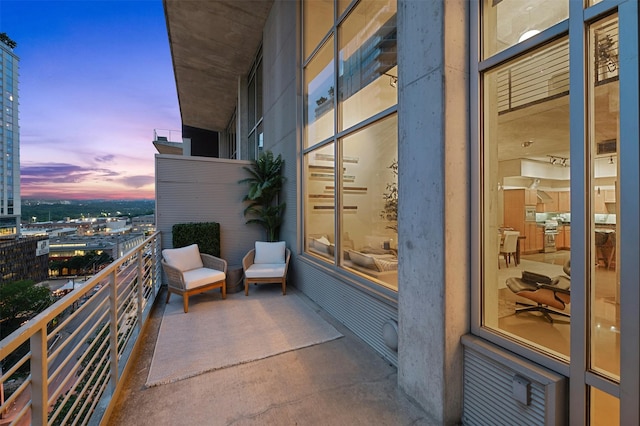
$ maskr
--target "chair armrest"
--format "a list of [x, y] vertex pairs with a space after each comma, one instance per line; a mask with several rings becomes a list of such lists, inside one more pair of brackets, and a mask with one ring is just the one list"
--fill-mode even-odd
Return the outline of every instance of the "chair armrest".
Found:
[[200, 253], [200, 254], [204, 267], [221, 271], [226, 274], [227, 270], [227, 262], [223, 259], [204, 253]]
[[243, 270], [245, 271], [254, 263], [255, 253], [255, 249], [252, 249], [245, 255], [242, 261], [243, 266]]
[[538, 284], [538, 288], [541, 289], [546, 289], [550, 290], [554, 292], [570, 295], [571, 294], [569, 289], [567, 289], [561, 288], [556, 285]]
[[161, 260], [162, 266], [167, 276], [169, 285], [176, 288], [185, 289], [186, 287], [184, 280], [184, 277], [182, 273], [179, 269], [169, 265], [163, 260]]
[[287, 248], [285, 254], [286, 252], [285, 261], [285, 270], [284, 274], [285, 278], [287, 276], [288, 268], [290, 257], [291, 254], [290, 249]]

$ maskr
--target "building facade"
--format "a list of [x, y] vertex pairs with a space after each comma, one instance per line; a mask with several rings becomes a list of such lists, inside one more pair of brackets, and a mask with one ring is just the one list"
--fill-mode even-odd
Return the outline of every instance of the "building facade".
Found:
[[19, 59], [13, 52], [16, 43], [7, 37], [5, 40], [0, 40], [0, 135], [0, 237], [13, 236], [18, 235], [21, 209], [20, 186], [19, 125], [18, 121], [19, 115], [18, 80], [19, 74], [18, 65]]
[[[501, 424], [517, 420], [529, 424], [640, 424], [639, 236], [638, 3], [632, 0], [473, 0], [422, 1], [412, 0], [202, 2], [164, 1], [183, 125], [221, 132], [220, 144], [233, 142], [257, 155], [264, 148], [284, 157], [286, 217], [280, 234], [293, 252], [290, 282], [353, 331], [398, 369], [398, 386], [424, 408], [436, 424]], [[176, 169], [177, 157], [158, 155], [157, 170], [167, 161]], [[162, 203], [170, 204], [160, 183], [156, 188]], [[201, 164], [213, 174], [218, 163]], [[158, 230], [164, 212], [158, 203]], [[191, 186], [203, 180], [191, 176]]]

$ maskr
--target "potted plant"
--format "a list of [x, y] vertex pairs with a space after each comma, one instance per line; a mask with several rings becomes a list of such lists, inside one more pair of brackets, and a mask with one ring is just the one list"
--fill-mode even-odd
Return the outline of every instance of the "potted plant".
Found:
[[279, 154], [276, 158], [271, 151], [265, 151], [252, 163], [251, 167], [243, 167], [251, 176], [238, 182], [249, 184], [249, 189], [243, 200], [249, 203], [244, 210], [244, 215], [252, 217], [245, 223], [249, 224], [256, 223], [265, 228], [267, 235], [267, 241], [271, 242], [278, 241], [279, 231], [282, 224], [284, 211], [286, 203], [279, 203], [279, 194], [285, 179], [282, 173], [284, 162]]
[[390, 229], [397, 233], [398, 229], [398, 185], [397, 181], [398, 175], [398, 161], [394, 159], [390, 166], [387, 167], [392, 171], [395, 179], [391, 182], [386, 184], [386, 191], [383, 195], [384, 203], [384, 207], [380, 214], [381, 219], [382, 218], [392, 223], [386, 226], [387, 229]]

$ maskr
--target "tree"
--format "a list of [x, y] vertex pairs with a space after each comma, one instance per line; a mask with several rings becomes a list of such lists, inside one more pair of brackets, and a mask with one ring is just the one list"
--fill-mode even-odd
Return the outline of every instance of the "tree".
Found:
[[45, 287], [36, 285], [32, 280], [23, 280], [21, 281], [11, 282], [0, 285], [0, 312], [1, 338], [5, 337], [20, 327], [23, 322], [29, 320], [52, 304], [53, 302], [49, 289]]
[[0, 33], [0, 41], [4, 42], [7, 45], [11, 48], [13, 49], [14, 48], [18, 45], [17, 44], [15, 41], [8, 37], [8, 36], [5, 32], [1, 32], [3, 33]]
[[254, 217], [246, 221], [247, 224], [255, 223], [259, 224], [265, 228], [268, 241], [278, 241], [279, 231], [282, 224], [284, 210], [287, 203], [279, 203], [278, 197], [285, 179], [282, 173], [284, 162], [279, 154], [276, 158], [271, 151], [265, 151], [253, 163], [251, 167], [243, 167], [251, 176], [239, 181], [239, 183], [249, 183], [249, 190], [242, 201], [250, 202], [244, 211], [245, 216], [250, 215]]

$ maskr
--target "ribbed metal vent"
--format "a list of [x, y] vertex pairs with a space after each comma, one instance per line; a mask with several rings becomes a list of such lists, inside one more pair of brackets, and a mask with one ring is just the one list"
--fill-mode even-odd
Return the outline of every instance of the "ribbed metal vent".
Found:
[[617, 152], [617, 140], [615, 139], [610, 139], [612, 140], [608, 140], [602, 141], [597, 143], [597, 154], [613, 154]]
[[[465, 337], [462, 342], [465, 346], [464, 361], [464, 378], [463, 425], [548, 425], [563, 424], [565, 420], [565, 405], [564, 378], [492, 345], [480, 342], [480, 351], [473, 347], [481, 339]], [[528, 383], [528, 404], [518, 401], [515, 390], [519, 380]]]
[[385, 322], [392, 320], [397, 322], [397, 308], [382, 302], [364, 292], [360, 291], [344, 282], [340, 281], [339, 277], [333, 276], [303, 261], [295, 263], [295, 286], [302, 291], [316, 303], [342, 323], [372, 347], [383, 357], [393, 365], [397, 366], [397, 353], [389, 348], [384, 342], [383, 329]]

